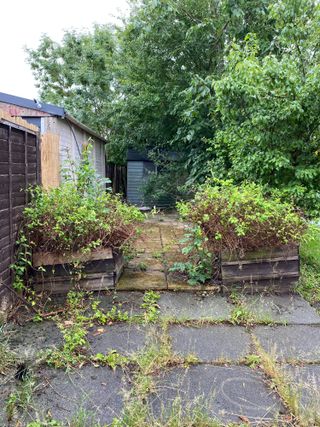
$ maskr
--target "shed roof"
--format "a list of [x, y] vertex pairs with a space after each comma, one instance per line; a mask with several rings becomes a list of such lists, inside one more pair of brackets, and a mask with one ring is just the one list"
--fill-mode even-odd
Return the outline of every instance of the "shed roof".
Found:
[[99, 139], [105, 143], [107, 142], [104, 138], [94, 131], [85, 125], [78, 121], [72, 116], [62, 107], [40, 101], [35, 99], [33, 100], [4, 93], [0, 91], [0, 102], [14, 105], [25, 108], [31, 109], [52, 115], [61, 118], [66, 119], [72, 123], [85, 131], [89, 134]]

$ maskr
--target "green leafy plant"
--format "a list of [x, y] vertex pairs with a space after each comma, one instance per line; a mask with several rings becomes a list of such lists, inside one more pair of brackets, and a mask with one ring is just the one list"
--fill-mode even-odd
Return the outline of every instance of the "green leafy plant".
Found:
[[261, 357], [257, 354], [249, 354], [245, 357], [245, 361], [246, 365], [253, 369], [258, 366], [261, 362]]
[[213, 256], [205, 245], [206, 239], [201, 229], [198, 225], [194, 225], [185, 235], [184, 238], [180, 240], [180, 244], [183, 246], [182, 253], [186, 257], [187, 261], [175, 262], [168, 270], [172, 272], [178, 272], [187, 276], [189, 285], [194, 285], [203, 284], [212, 277], [213, 269], [212, 267], [213, 263]]
[[272, 195], [266, 196], [263, 187], [252, 183], [245, 183], [239, 186], [234, 185], [231, 181], [224, 181], [212, 180], [201, 186], [195, 196], [193, 201], [179, 204], [178, 208], [182, 217], [200, 227], [204, 243], [211, 252], [218, 254], [225, 250], [232, 252], [243, 252], [263, 248], [277, 247], [284, 245], [294, 245], [300, 242], [307, 228], [307, 224], [301, 212], [292, 205], [286, 202], [282, 202], [278, 197]]
[[127, 364], [129, 360], [129, 359], [121, 355], [115, 350], [111, 350], [106, 354], [98, 353], [91, 357], [92, 362], [96, 363], [99, 365], [108, 366], [114, 370], [118, 366], [123, 366]]
[[253, 323], [255, 319], [251, 312], [245, 307], [243, 306], [236, 306], [232, 311], [230, 317], [230, 322], [237, 325], [242, 324], [251, 324]]
[[17, 389], [10, 394], [6, 401], [6, 412], [8, 421], [12, 421], [17, 411], [18, 412], [24, 412], [28, 410], [32, 405], [33, 395], [36, 389], [36, 383], [35, 379], [31, 373], [28, 373], [25, 379], [18, 385]]
[[[122, 202], [121, 198], [106, 191], [104, 180], [97, 177], [91, 163], [91, 146], [90, 144], [83, 150], [80, 165], [69, 164], [64, 171], [64, 181], [59, 187], [46, 190], [39, 186], [29, 189], [31, 200], [24, 210], [23, 215], [23, 224], [17, 242], [16, 262], [12, 265], [15, 276], [14, 286], [18, 289], [24, 288], [27, 270], [32, 266], [31, 257], [33, 251], [51, 252], [65, 254], [70, 252], [85, 255], [98, 248], [110, 247], [115, 251], [121, 251], [129, 249], [136, 234], [136, 224], [144, 218], [139, 210]], [[73, 276], [76, 281], [82, 277], [82, 261], [75, 259], [73, 267]]]
[[141, 308], [144, 309], [144, 320], [148, 323], [155, 323], [158, 319], [160, 312], [159, 308], [158, 301], [160, 298], [160, 294], [154, 291], [146, 291], [144, 294], [143, 299], [143, 303], [141, 304]]
[[96, 321], [101, 324], [104, 325], [110, 322], [120, 321], [121, 322], [125, 321], [124, 322], [129, 320], [129, 316], [128, 312], [124, 312], [115, 306], [114, 306], [109, 310], [105, 312], [99, 309], [100, 301], [94, 301], [91, 306], [93, 310], [93, 316], [89, 319], [95, 321]]
[[83, 363], [87, 360], [86, 353], [86, 349], [88, 345], [86, 338], [87, 332], [85, 328], [80, 324], [75, 324], [67, 325], [67, 327], [62, 324], [58, 325], [62, 333], [64, 339], [64, 343], [61, 349], [51, 349], [47, 352], [46, 356], [46, 360], [47, 364], [56, 368], [67, 368], [72, 366], [76, 366]]
[[145, 262], [141, 262], [137, 265], [137, 269], [141, 271], [146, 271], [147, 269], [147, 264]]

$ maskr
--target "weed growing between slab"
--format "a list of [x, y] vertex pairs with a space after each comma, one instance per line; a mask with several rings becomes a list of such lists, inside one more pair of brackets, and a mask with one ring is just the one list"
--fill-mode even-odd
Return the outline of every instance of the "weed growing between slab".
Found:
[[297, 289], [300, 295], [312, 304], [318, 306], [320, 305], [320, 227], [313, 225], [309, 227], [309, 228], [304, 239], [301, 243], [300, 249], [301, 265], [301, 271], [300, 280]]
[[144, 309], [144, 321], [147, 323], [154, 323], [158, 320], [160, 313], [160, 311], [158, 303], [157, 303], [160, 298], [160, 294], [157, 292], [150, 290], [152, 291], [147, 291], [144, 293], [143, 302], [141, 306], [142, 309]]
[[102, 325], [106, 325], [106, 324], [118, 321], [121, 322], [125, 322], [129, 320], [129, 316], [128, 312], [124, 312], [119, 309], [115, 306], [112, 307], [111, 310], [107, 311], [108, 312], [102, 311], [99, 307], [100, 303], [101, 302], [96, 300], [92, 303], [91, 307], [93, 311], [93, 315], [88, 319], [93, 322], [97, 322]]
[[297, 425], [301, 427], [306, 427], [320, 425], [320, 416], [318, 404], [315, 411], [304, 410], [301, 406], [300, 399], [301, 391], [298, 386], [288, 379], [288, 374], [277, 364], [275, 354], [270, 354], [265, 351], [260, 344], [259, 340], [253, 336], [253, 340], [256, 351], [257, 361], [262, 369], [268, 377], [271, 387], [276, 390], [292, 416], [293, 421], [293, 425]]
[[92, 356], [91, 356], [90, 360], [93, 362], [94, 366], [108, 366], [114, 370], [118, 367], [123, 367], [129, 363], [130, 359], [121, 355], [115, 350], [111, 350], [106, 354], [98, 353]]
[[6, 401], [6, 410], [7, 420], [10, 422], [14, 420], [18, 420], [22, 415], [27, 413], [32, 407], [33, 395], [35, 392], [37, 387], [35, 379], [32, 374], [33, 373], [28, 373], [22, 382], [20, 381], [15, 391], [10, 394]]
[[157, 322], [160, 312], [157, 302], [160, 297], [159, 293], [152, 291], [145, 292], [141, 307], [145, 312], [141, 315], [130, 318], [129, 314], [114, 306], [110, 310], [106, 311], [100, 309], [100, 301], [94, 299], [91, 303], [92, 315], [86, 315], [86, 306], [84, 302], [84, 292], [69, 291], [67, 298], [67, 309], [64, 316], [56, 317], [55, 320], [63, 336], [63, 346], [58, 349], [51, 349], [42, 354], [43, 361], [45, 358], [47, 365], [57, 368], [63, 368], [80, 367], [88, 363], [92, 363], [96, 366], [99, 365], [108, 366], [113, 369], [117, 366], [123, 366], [130, 362], [128, 359], [123, 357], [113, 350], [106, 354], [99, 353], [91, 356], [88, 354], [89, 346], [87, 338], [87, 328], [95, 324], [111, 326], [115, 322], [124, 322], [133, 321], [139, 323], [153, 323]]
[[5, 333], [5, 325], [1, 325], [0, 328], [0, 374], [5, 375], [10, 368], [14, 365], [16, 357], [14, 353], [10, 350], [8, 338]]
[[158, 337], [157, 342], [153, 342], [143, 350], [138, 352], [130, 357], [134, 367], [132, 384], [133, 386], [126, 399], [126, 403], [122, 418], [115, 419], [110, 427], [161, 427], [165, 426], [170, 427], [217, 427], [222, 425], [215, 420], [209, 418], [204, 412], [202, 408], [198, 410], [196, 406], [191, 409], [191, 401], [190, 408], [182, 408], [182, 403], [177, 400], [169, 413], [163, 413], [159, 418], [155, 418], [148, 405], [148, 398], [151, 393], [156, 393], [156, 386], [155, 381], [156, 375], [173, 366], [183, 366], [187, 368], [188, 366], [199, 363], [198, 358], [192, 354], [182, 357], [177, 355], [172, 352], [171, 341], [167, 331], [167, 327], [163, 325], [162, 333]]

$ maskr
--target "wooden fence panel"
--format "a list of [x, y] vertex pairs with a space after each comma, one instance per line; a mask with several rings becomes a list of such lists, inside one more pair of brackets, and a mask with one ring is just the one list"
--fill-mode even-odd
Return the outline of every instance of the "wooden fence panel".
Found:
[[0, 231], [0, 310], [4, 310], [9, 303], [12, 296], [8, 289], [12, 284], [12, 273], [10, 269], [10, 265], [13, 261], [15, 243], [21, 218], [21, 214], [24, 206], [27, 202], [27, 193], [24, 191], [29, 184], [34, 184], [39, 182], [40, 159], [39, 158], [39, 140], [37, 128], [20, 119], [14, 119], [0, 111]]

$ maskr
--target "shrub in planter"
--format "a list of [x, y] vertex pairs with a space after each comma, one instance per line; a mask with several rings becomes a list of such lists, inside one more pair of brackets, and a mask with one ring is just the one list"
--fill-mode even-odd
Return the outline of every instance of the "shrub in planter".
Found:
[[23, 222], [18, 243], [20, 244], [17, 255], [17, 261], [13, 267], [16, 272], [15, 286], [18, 287], [23, 285], [23, 269], [32, 264], [31, 259], [32, 252], [43, 253], [52, 253], [70, 258], [70, 254], [76, 254], [74, 265], [85, 256], [88, 260], [88, 254], [99, 249], [110, 248], [113, 252], [118, 253], [128, 249], [136, 233], [137, 222], [141, 221], [143, 217], [139, 210], [122, 202], [120, 196], [112, 194], [106, 190], [105, 181], [97, 177], [91, 165], [90, 156], [91, 147], [89, 146], [84, 150], [80, 165], [76, 168], [69, 167], [63, 183], [59, 187], [46, 190], [39, 186], [29, 189], [31, 200], [23, 213]]
[[228, 181], [208, 182], [200, 188], [192, 201], [178, 204], [178, 209], [183, 219], [193, 224], [202, 235], [203, 243], [210, 253], [223, 258], [235, 262], [246, 257], [260, 259], [258, 254], [255, 258], [254, 253], [269, 251], [276, 253], [279, 249], [288, 248], [296, 248], [305, 232], [307, 225], [302, 213], [289, 203], [282, 202], [276, 197], [266, 197], [261, 186], [251, 183], [247, 183], [237, 186]]

